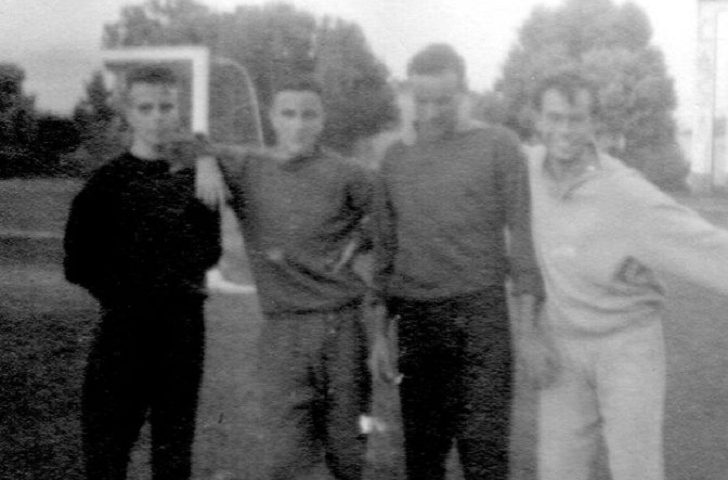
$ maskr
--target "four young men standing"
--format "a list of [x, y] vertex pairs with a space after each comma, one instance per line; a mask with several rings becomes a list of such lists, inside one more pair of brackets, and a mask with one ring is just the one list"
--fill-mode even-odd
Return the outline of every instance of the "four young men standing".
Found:
[[[373, 378], [400, 384], [408, 479], [444, 479], [446, 455], [456, 444], [466, 479], [507, 479], [513, 360], [507, 294], [513, 294], [516, 343], [529, 371], [540, 384], [539, 479], [587, 479], [597, 423], [601, 418], [614, 479], [662, 480], [661, 428], [664, 375], [660, 314], [662, 292], [653, 272], [664, 268], [725, 292], [728, 268], [715, 260], [728, 258], [728, 235], [666, 198], [624, 165], [594, 149], [592, 119], [597, 99], [589, 84], [573, 74], [547, 79], [535, 95], [537, 125], [543, 146], [528, 149], [528, 164], [516, 137], [505, 129], [470, 123], [460, 113], [465, 87], [465, 66], [459, 55], [446, 45], [432, 45], [414, 56], [407, 69], [415, 105], [415, 143], [398, 142], [387, 151], [377, 182], [359, 167], [319, 146], [325, 118], [320, 88], [308, 79], [296, 79], [276, 87], [268, 115], [277, 139], [272, 149], [220, 151], [197, 162], [201, 198], [215, 198], [226, 183], [243, 232], [265, 319], [259, 353], [270, 462], [266, 478], [287, 479], [303, 475], [322, 458], [336, 479], [361, 479], [366, 444], [357, 420], [368, 409], [370, 386], [361, 311], [368, 288], [352, 267], [357, 252], [374, 243], [374, 304], [379, 311], [369, 355]], [[74, 201], [65, 237], [67, 279], [86, 287], [101, 303], [104, 317], [89, 360], [84, 392], [84, 444], [89, 479], [123, 479], [128, 455], [148, 407], [151, 411], [154, 479], [189, 479], [191, 442], [203, 354], [202, 279], [220, 255], [217, 215], [194, 199], [192, 170], [164, 158], [162, 147], [177, 125], [175, 81], [167, 71], [141, 71], [129, 77], [126, 117], [134, 133], [131, 151], [98, 171]], [[544, 295], [530, 229], [533, 202], [535, 249], [545, 280], [547, 302], [543, 319], [536, 316]], [[398, 370], [388, 334], [390, 321], [397, 322]]]

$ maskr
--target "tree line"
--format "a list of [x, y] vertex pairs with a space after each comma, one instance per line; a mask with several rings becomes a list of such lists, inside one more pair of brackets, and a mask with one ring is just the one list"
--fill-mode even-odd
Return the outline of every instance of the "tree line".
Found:
[[[669, 77], [662, 52], [651, 43], [652, 31], [646, 13], [633, 3], [616, 4], [614, 0], [567, 0], [557, 7], [537, 7], [523, 25], [492, 90], [472, 93], [477, 99], [474, 115], [491, 123], [500, 123], [516, 130], [525, 142], [532, 141], [533, 129], [528, 98], [539, 78], [562, 68], [581, 69], [597, 83], [602, 103], [600, 138], [605, 148], [639, 170], [660, 187], [671, 190], [683, 189], [689, 168], [676, 140], [676, 125], [672, 116], [677, 104], [673, 80]], [[118, 20], [105, 26], [102, 42], [108, 48], [127, 46], [204, 45], [215, 55], [225, 56], [247, 67], [263, 105], [268, 103], [275, 80], [295, 72], [315, 75], [323, 85], [325, 106], [329, 115], [323, 141], [334, 148], [350, 153], [358, 142], [395, 127], [398, 117], [396, 102], [397, 88], [384, 64], [373, 54], [359, 25], [333, 17], [319, 17], [284, 3], [239, 6], [231, 12], [218, 12], [195, 0], [148, 0], [121, 8]], [[77, 105], [70, 119], [36, 113], [33, 100], [22, 92], [23, 71], [15, 65], [0, 64], [0, 122], [2, 126], [3, 164], [28, 165], [28, 171], [44, 170], [37, 165], [65, 165], [65, 172], [83, 172], [119, 150], [123, 143], [110, 95], [99, 72], [87, 81], [85, 97]]]

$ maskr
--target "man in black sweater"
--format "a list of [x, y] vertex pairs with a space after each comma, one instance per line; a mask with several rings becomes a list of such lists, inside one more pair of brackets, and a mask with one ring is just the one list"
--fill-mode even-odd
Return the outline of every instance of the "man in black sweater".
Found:
[[130, 451], [148, 412], [152, 433], [152, 467], [154, 480], [182, 480], [190, 478], [192, 442], [204, 354], [204, 273], [217, 262], [221, 252], [218, 215], [195, 199], [195, 170], [166, 155], [166, 147], [179, 127], [177, 82], [172, 71], [158, 67], [143, 67], [129, 73], [124, 99], [124, 114], [133, 134], [130, 150], [98, 169], [74, 200], [66, 229], [64, 266], [67, 280], [86, 288], [101, 304], [102, 317], [88, 360], [82, 399], [83, 444], [88, 480], [125, 480]]

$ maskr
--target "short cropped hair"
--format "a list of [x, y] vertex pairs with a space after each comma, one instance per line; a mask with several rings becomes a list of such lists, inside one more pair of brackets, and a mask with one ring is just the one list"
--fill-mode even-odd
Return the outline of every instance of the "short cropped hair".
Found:
[[127, 104], [129, 92], [134, 85], [140, 83], [158, 85], [163, 85], [173, 87], [178, 86], [179, 80], [173, 70], [168, 67], [161, 65], [144, 65], [131, 69], [126, 75], [124, 88], [120, 98], [122, 105]]
[[299, 75], [293, 75], [282, 78], [278, 81], [274, 82], [273, 88], [271, 94], [271, 101], [276, 94], [284, 91], [307, 92], [311, 92], [321, 97], [323, 96], [323, 90], [321, 84], [312, 75], [304, 74]]
[[407, 73], [409, 76], [416, 75], [439, 75], [454, 72], [457, 76], [459, 80], [460, 86], [464, 89], [466, 85], [465, 76], [466, 74], [465, 63], [462, 57], [449, 44], [441, 43], [435, 43], [428, 46], [413, 56], [407, 67]]
[[165, 66], [159, 65], [144, 65], [130, 70], [126, 77], [126, 81], [127, 89], [131, 88], [131, 86], [137, 83], [159, 84], [170, 85], [175, 85], [178, 83], [178, 79], [173, 70]]
[[578, 72], [574, 71], [563, 71], [546, 76], [537, 83], [532, 96], [532, 105], [537, 112], [541, 111], [544, 95], [549, 91], [554, 90], [563, 95], [569, 103], [574, 104], [577, 94], [581, 91], [586, 91], [589, 95], [591, 99], [591, 112], [593, 116], [599, 113], [599, 98], [597, 86], [585, 76]]

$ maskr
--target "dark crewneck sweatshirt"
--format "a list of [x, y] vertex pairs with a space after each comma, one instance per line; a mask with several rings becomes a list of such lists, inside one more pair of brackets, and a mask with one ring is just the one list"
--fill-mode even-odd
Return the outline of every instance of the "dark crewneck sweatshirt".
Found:
[[[435, 142], [419, 141], [413, 145], [395, 144], [387, 152], [381, 168], [377, 220], [378, 238], [376, 252], [375, 284], [381, 295], [420, 300], [436, 300], [473, 293], [488, 287], [503, 285], [507, 276], [512, 279], [514, 294], [529, 293], [541, 298], [544, 294], [534, 255], [530, 225], [530, 202], [526, 161], [515, 135], [501, 127], [485, 127], [455, 133], [449, 137]], [[511, 236], [507, 251], [505, 231], [507, 227]]]
[[360, 240], [367, 243], [363, 236], [363, 225], [372, 205], [372, 178], [363, 167], [332, 152], [319, 148], [313, 154], [281, 163], [260, 153], [235, 158], [222, 156], [220, 161], [225, 178], [232, 195], [232, 206], [241, 224], [246, 246], [263, 311], [267, 314], [332, 310], [362, 298], [368, 289], [367, 284], [353, 271], [351, 261], [336, 268], [350, 242]]
[[64, 242], [65, 252], [64, 266], [67, 279], [86, 288], [104, 304], [132, 301], [150, 295], [170, 295], [203, 294], [205, 272], [216, 263], [221, 253], [219, 219], [217, 212], [211, 211], [195, 198], [194, 169], [184, 169], [174, 172], [170, 171], [170, 164], [163, 160], [143, 160], [127, 152], [106, 164], [96, 171], [73, 201], [67, 223]]

